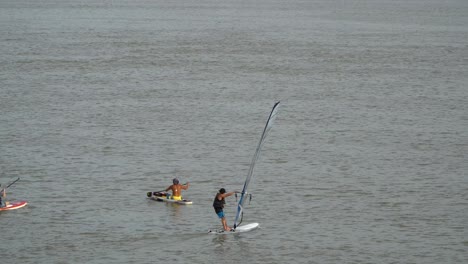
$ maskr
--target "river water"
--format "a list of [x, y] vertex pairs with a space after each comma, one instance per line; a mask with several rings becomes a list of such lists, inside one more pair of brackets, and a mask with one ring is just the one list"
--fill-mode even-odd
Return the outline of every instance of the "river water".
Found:
[[[0, 2], [0, 182], [8, 183], [20, 176], [21, 180], [8, 189], [8, 200], [28, 200], [28, 207], [0, 213], [0, 262], [4, 264], [27, 263], [462, 263], [468, 262], [468, 25], [468, 1], [458, 0], [413, 0], [409, 1], [361, 0], [340, 1], [310, 0], [196, 0], [125, 0], [103, 1], [5, 0]], [[241, 190], [250, 162], [271, 107], [281, 99], [278, 117], [264, 146], [251, 183], [252, 200], [245, 210], [244, 223], [259, 222], [261, 228], [244, 234], [210, 235], [207, 230], [221, 226], [210, 204], [218, 188]], [[146, 199], [146, 192], [165, 189], [175, 176], [192, 185], [182, 194], [195, 202], [190, 206], [175, 206]], [[228, 197], [226, 211], [228, 223], [233, 223], [236, 198]]]

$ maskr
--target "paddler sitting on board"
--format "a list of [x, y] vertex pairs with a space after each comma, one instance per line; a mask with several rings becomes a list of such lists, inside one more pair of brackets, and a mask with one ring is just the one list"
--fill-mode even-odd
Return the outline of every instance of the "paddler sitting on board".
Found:
[[171, 199], [176, 200], [183, 200], [182, 197], [181, 192], [182, 188], [183, 190], [187, 190], [189, 187], [189, 182], [188, 182], [184, 185], [179, 184], [179, 180], [176, 178], [173, 179], [173, 184], [167, 188], [166, 189], [165, 191], [171, 190], [172, 192], [172, 194]]
[[232, 229], [227, 224], [224, 212], [223, 211], [224, 206], [225, 202], [225, 198], [239, 192], [235, 191], [227, 193], [226, 194], [226, 190], [222, 187], [216, 195], [213, 204], [214, 209], [216, 213], [221, 220], [221, 222], [223, 226], [224, 231], [231, 231]]

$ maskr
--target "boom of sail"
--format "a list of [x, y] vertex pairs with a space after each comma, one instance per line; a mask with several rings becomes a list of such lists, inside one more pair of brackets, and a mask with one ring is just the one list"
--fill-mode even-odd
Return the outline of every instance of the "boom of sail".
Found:
[[269, 132], [276, 117], [278, 108], [280, 102], [278, 100], [274, 105], [271, 111], [265, 126], [259, 142], [254, 155], [252, 159], [248, 173], [238, 203], [236, 216], [234, 222], [234, 229], [242, 223], [243, 209], [244, 203], [246, 199], [247, 194], [247, 190], [253, 173], [255, 164], [259, 157], [260, 151], [263, 144]]

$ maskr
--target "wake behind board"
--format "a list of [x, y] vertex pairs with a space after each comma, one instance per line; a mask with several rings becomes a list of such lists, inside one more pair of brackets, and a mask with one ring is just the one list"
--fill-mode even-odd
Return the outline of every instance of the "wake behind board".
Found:
[[252, 223], [248, 224], [239, 226], [233, 231], [225, 231], [221, 229], [219, 230], [209, 230], [209, 233], [214, 234], [232, 234], [246, 232], [253, 230], [259, 227], [259, 223]]
[[191, 205], [193, 202], [190, 200], [185, 199], [181, 200], [175, 200], [170, 198], [170, 194], [165, 192], [148, 192], [147, 195], [147, 197], [153, 200], [157, 201], [161, 201], [165, 202], [178, 204], [185, 205]]
[[14, 210], [17, 209], [21, 208], [27, 205], [27, 202], [25, 201], [19, 201], [17, 202], [12, 202], [8, 204], [8, 205], [4, 207], [0, 207], [0, 211]]

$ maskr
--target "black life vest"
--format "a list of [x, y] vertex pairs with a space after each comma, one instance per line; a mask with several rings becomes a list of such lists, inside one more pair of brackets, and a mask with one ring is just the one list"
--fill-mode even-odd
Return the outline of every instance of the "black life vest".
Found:
[[217, 193], [214, 199], [213, 206], [215, 210], [217, 213], [223, 209], [224, 208], [225, 200], [224, 198], [220, 200], [218, 199], [218, 195], [221, 193]]

